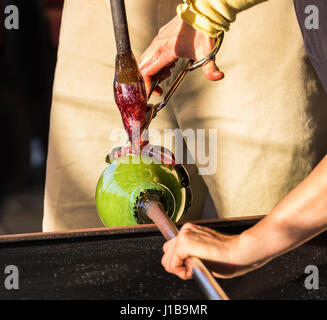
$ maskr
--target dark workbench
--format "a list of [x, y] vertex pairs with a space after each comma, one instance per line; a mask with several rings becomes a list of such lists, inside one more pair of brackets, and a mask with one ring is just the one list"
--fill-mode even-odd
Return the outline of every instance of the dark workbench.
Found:
[[[154, 226], [145, 225], [132, 227], [109, 229], [105, 228], [68, 232], [31, 234], [12, 236], [0, 236], [0, 299], [205, 299], [193, 280], [183, 281], [172, 275], [165, 272], [161, 265], [163, 239]], [[260, 269], [244, 276], [232, 279], [218, 280], [231, 299], [327, 299], [327, 234], [325, 233], [292, 251], [272, 261]], [[258, 220], [249, 220], [221, 222], [211, 220], [200, 223], [227, 234], [240, 233]], [[20, 271], [19, 290], [6, 290], [3, 284], [5, 278], [4, 269], [6, 265], [16, 265]], [[307, 290], [304, 286], [304, 281], [307, 276], [303, 271], [307, 265], [316, 265], [319, 269], [319, 290]]]

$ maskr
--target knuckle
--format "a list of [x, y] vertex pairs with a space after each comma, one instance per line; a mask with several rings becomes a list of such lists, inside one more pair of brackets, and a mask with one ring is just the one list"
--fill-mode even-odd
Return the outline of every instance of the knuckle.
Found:
[[171, 272], [171, 267], [169, 265], [165, 265], [163, 266], [165, 270], [165, 271], [171, 273], [172, 271]]
[[178, 239], [180, 241], [178, 242], [183, 242], [187, 241], [190, 235], [190, 231], [188, 230], [184, 230], [186, 231], [181, 232]]
[[160, 45], [158, 48], [157, 46], [156, 52], [156, 56], [162, 56], [164, 52], [164, 50]]
[[161, 263], [164, 268], [166, 268], [166, 264], [165, 257], [164, 255], [161, 260]]
[[191, 223], [188, 222], [184, 224], [180, 231], [183, 233], [187, 233], [191, 230], [194, 230], [195, 227], [196, 226]]

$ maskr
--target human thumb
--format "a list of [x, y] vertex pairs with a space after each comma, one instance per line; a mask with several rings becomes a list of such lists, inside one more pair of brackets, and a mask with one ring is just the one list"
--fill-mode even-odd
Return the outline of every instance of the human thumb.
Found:
[[224, 73], [220, 71], [215, 62], [215, 61], [212, 60], [210, 61], [202, 67], [202, 70], [207, 79], [212, 81], [216, 81], [220, 80], [224, 78]]

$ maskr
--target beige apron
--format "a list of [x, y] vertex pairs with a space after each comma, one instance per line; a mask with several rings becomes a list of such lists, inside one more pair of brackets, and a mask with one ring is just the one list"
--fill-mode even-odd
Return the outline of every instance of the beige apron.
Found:
[[[219, 65], [226, 75], [225, 80], [218, 82], [208, 82], [199, 70], [189, 74], [168, 107], [152, 122], [151, 126], [161, 131], [165, 128], [217, 129], [217, 171], [212, 175], [198, 176], [196, 165], [188, 165], [194, 195], [193, 208], [184, 219], [201, 218], [208, 187], [220, 217], [228, 218], [242, 216], [267, 214], [288, 192], [304, 179], [327, 150], [327, 99], [306, 56], [292, 1], [286, 0], [274, 0], [260, 5], [240, 14], [228, 33], [217, 59]], [[103, 159], [114, 143], [108, 138], [113, 129], [122, 128], [120, 115], [114, 102], [112, 86], [113, 79], [115, 50], [109, 0], [65, 0], [55, 80], [51, 119], [45, 195], [43, 230], [49, 231], [103, 226], [96, 213], [94, 196], [97, 181], [106, 164]], [[179, 1], [167, 0], [126, 0], [127, 13], [133, 50], [138, 58], [162, 25], [175, 15], [175, 8]]]

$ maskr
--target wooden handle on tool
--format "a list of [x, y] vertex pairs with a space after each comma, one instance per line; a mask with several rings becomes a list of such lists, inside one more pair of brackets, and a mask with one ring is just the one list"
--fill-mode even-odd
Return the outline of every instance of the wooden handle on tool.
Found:
[[[188, 267], [192, 269], [194, 278], [206, 296], [210, 300], [230, 300], [226, 294], [206, 267], [200, 259], [195, 257], [190, 257], [186, 259], [185, 263]], [[164, 212], [163, 207], [160, 202], [154, 201], [149, 201], [145, 206], [145, 208], [147, 215], [156, 225], [166, 240], [169, 240], [177, 236], [178, 230], [174, 223], [170, 220]]]
[[131, 52], [130, 40], [129, 36], [125, 5], [124, 0], [110, 0], [111, 5], [111, 9], [113, 24], [115, 36], [117, 50], [117, 54], [122, 54], [126, 53]]

